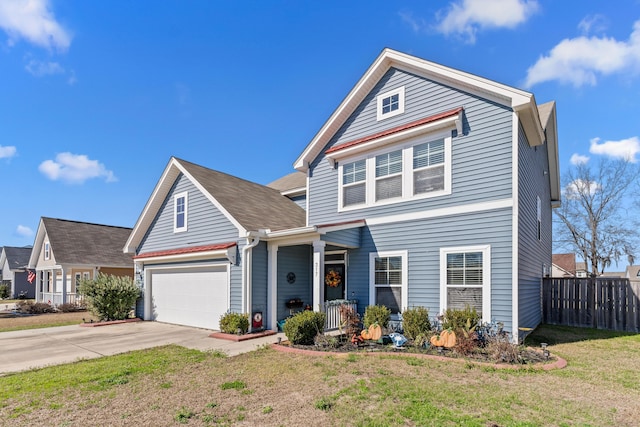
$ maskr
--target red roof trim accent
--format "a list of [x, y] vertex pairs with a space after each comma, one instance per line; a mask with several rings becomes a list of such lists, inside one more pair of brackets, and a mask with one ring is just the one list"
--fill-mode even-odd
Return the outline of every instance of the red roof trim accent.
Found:
[[236, 242], [227, 242], [225, 243], [202, 246], [187, 247], [183, 248], [168, 250], [161, 251], [151, 252], [140, 254], [134, 257], [134, 259], [142, 259], [147, 258], [164, 256], [185, 254], [203, 252], [213, 251], [227, 249], [231, 247], [236, 246]]
[[355, 140], [351, 141], [332, 147], [325, 151], [325, 154], [329, 154], [357, 145], [397, 133], [426, 124], [431, 123], [446, 118], [454, 116], [463, 111], [463, 107], [458, 107], [458, 108], [431, 116], [409, 123], [393, 128], [371, 135]]

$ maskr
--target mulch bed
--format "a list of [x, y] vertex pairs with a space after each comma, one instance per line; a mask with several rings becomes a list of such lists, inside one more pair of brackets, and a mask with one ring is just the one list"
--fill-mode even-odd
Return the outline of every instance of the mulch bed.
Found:
[[567, 364], [564, 359], [554, 356], [546, 358], [541, 351], [531, 348], [524, 348], [519, 353], [522, 363], [502, 363], [490, 358], [488, 354], [480, 350], [466, 356], [458, 354], [454, 350], [446, 349], [439, 351], [437, 347], [419, 348], [408, 346], [396, 348], [392, 345], [373, 342], [366, 342], [357, 346], [347, 342], [341, 342], [337, 347], [322, 347], [314, 345], [294, 345], [287, 341], [271, 345], [275, 350], [283, 352], [321, 356], [325, 355], [346, 356], [350, 354], [371, 356], [376, 355], [393, 355], [412, 356], [441, 361], [447, 361], [468, 362], [503, 369], [523, 369], [530, 368], [547, 370], [564, 368]]
[[139, 322], [143, 320], [139, 318], [129, 318], [131, 319], [118, 320], [108, 321], [86, 322], [81, 323], [79, 326], [84, 327], [95, 327], [112, 325], [117, 324], [137, 322]]

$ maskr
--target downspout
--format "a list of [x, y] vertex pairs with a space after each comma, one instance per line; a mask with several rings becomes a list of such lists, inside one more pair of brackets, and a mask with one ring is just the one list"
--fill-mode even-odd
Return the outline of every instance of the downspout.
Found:
[[250, 284], [252, 279], [251, 262], [251, 249], [256, 246], [257, 246], [260, 241], [260, 236], [265, 234], [261, 231], [256, 232], [254, 231], [248, 231], [246, 237], [247, 243], [242, 250], [242, 300], [244, 304], [243, 311], [251, 317], [251, 308], [252, 304], [251, 295], [251, 288]]

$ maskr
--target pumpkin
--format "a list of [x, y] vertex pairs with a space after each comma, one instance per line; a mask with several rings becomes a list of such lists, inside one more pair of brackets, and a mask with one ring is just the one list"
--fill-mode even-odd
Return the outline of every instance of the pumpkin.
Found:
[[382, 329], [380, 325], [376, 323], [375, 323], [369, 326], [369, 339], [376, 341], [380, 339], [382, 335]]
[[451, 348], [456, 345], [456, 338], [455, 333], [451, 329], [442, 331], [439, 335], [435, 335], [431, 337], [430, 342], [433, 346], [440, 347]]
[[370, 340], [371, 338], [370, 333], [368, 329], [363, 329], [360, 334], [361, 338], [365, 340]]

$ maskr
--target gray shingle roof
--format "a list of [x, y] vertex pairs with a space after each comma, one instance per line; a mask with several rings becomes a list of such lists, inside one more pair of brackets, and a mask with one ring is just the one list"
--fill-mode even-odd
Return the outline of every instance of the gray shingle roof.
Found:
[[16, 247], [4, 246], [4, 250], [7, 261], [11, 270], [24, 269], [28, 264], [32, 249], [32, 246], [22, 247]]
[[267, 183], [267, 187], [273, 188], [281, 192], [292, 190], [300, 188], [306, 187], [306, 174], [302, 172], [296, 171], [280, 178], [268, 184]]
[[130, 234], [132, 229], [123, 227], [96, 224], [67, 220], [43, 217], [42, 220], [57, 264], [76, 264], [117, 267], [133, 267], [132, 255], [123, 253], [122, 249]]
[[237, 177], [213, 170], [176, 158], [176, 159], [207, 191], [247, 230], [269, 229], [274, 231], [279, 230], [302, 227], [306, 225], [306, 214], [304, 210], [286, 197], [281, 195], [278, 190], [245, 180]]

